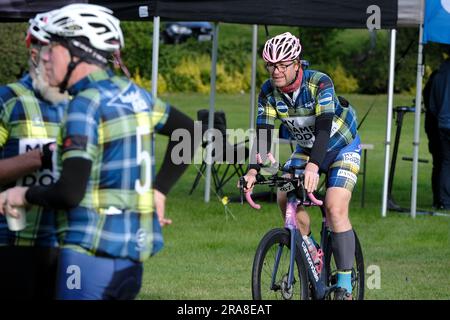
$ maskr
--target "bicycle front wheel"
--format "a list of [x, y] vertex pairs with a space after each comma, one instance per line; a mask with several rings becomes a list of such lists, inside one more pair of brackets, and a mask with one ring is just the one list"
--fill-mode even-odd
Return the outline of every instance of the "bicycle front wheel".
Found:
[[283, 228], [278, 228], [270, 231], [264, 236], [259, 245], [256, 252], [253, 264], [252, 273], [252, 296], [254, 300], [293, 300], [298, 299], [303, 300], [307, 300], [309, 296], [307, 274], [306, 269], [303, 265], [300, 255], [296, 254], [294, 266], [296, 273], [294, 270], [294, 277], [292, 287], [288, 283], [288, 276], [290, 268], [290, 234], [288, 230]]

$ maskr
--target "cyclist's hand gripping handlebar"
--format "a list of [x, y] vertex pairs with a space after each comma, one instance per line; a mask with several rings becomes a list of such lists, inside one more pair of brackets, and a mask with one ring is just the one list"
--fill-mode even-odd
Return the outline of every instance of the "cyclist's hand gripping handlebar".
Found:
[[246, 187], [247, 189], [246, 182], [246, 181], [244, 177], [241, 177], [239, 181], [240, 181], [240, 190], [241, 200], [241, 204], [243, 204], [243, 201], [244, 195], [246, 200], [250, 205], [251, 206], [256, 209], [260, 209], [261, 207], [261, 206], [257, 204], [252, 200], [251, 196], [251, 192], [245, 192]]
[[[245, 178], [241, 176], [240, 181], [241, 202], [242, 204], [243, 202], [244, 195], [246, 200], [249, 203], [252, 208], [259, 210], [262, 206], [254, 202], [251, 196], [251, 192], [245, 192], [246, 184]], [[309, 199], [314, 205], [321, 206], [323, 205], [323, 201], [319, 200], [315, 197], [313, 193], [307, 193], [307, 195]]]
[[[250, 192], [246, 192], [248, 193], [245, 193], [245, 198], [252, 208], [259, 210], [261, 207], [262, 206], [256, 203], [255, 203], [251, 197], [251, 193]], [[309, 199], [314, 205], [321, 206], [323, 205], [323, 201], [316, 198], [313, 193], [307, 193], [307, 195]]]

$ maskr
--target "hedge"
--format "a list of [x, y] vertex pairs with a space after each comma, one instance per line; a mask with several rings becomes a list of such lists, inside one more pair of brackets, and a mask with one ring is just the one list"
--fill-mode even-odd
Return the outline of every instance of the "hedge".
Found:
[[[288, 30], [299, 36], [303, 45], [302, 57], [310, 62], [310, 68], [319, 70], [329, 74], [334, 81], [338, 93], [346, 93], [350, 92], [379, 94], [387, 92], [389, 53], [389, 36], [387, 31], [378, 31], [376, 37], [376, 46], [372, 44], [367, 33], [359, 40], [351, 36], [343, 40], [341, 36], [349, 30], [283, 27], [272, 27], [278, 33]], [[189, 91], [205, 93], [209, 91], [211, 56], [211, 42], [198, 42], [192, 39], [184, 43], [176, 45], [160, 44], [159, 77], [158, 91], [163, 92]], [[217, 72], [217, 91], [229, 93], [248, 92], [250, 88], [251, 44], [251, 37], [243, 37], [240, 33], [250, 34], [249, 26], [224, 24], [222, 28], [226, 32], [220, 33]], [[122, 22], [125, 39], [125, 48], [122, 55], [135, 80], [146, 87], [150, 87], [152, 47], [152, 22]], [[27, 68], [27, 51], [24, 45], [24, 41], [27, 23], [3, 23], [0, 29], [0, 57], [3, 62], [0, 66], [0, 84], [15, 81]], [[395, 92], [415, 91], [418, 29], [399, 29], [397, 39], [397, 62]], [[440, 45], [426, 45], [425, 51], [427, 64], [425, 78], [438, 66], [442, 59]], [[261, 85], [268, 76], [262, 59], [258, 58], [257, 85]], [[259, 38], [258, 57], [262, 52], [265, 36], [260, 31]], [[404, 51], [412, 40], [411, 49], [403, 56]]]

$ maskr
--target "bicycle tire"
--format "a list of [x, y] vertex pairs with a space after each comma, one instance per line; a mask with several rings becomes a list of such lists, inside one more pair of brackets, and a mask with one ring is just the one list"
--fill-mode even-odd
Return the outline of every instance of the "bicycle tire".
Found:
[[[290, 244], [290, 234], [288, 230], [283, 228], [277, 228], [271, 230], [262, 238], [256, 251], [252, 269], [252, 296], [254, 300], [275, 300], [279, 299], [288, 300], [292, 300], [296, 299], [305, 300], [309, 299], [308, 280], [307, 270], [299, 253], [297, 253], [295, 258], [297, 271], [294, 275], [294, 283], [289, 293], [285, 285], [289, 268]], [[283, 254], [280, 261], [275, 283], [280, 289], [276, 290], [270, 289], [273, 268], [276, 252], [279, 245], [283, 245]], [[287, 260], [287, 267], [286, 264], [285, 257]]]
[[[359, 240], [355, 231], [353, 230], [355, 238], [355, 257], [354, 266], [352, 269], [352, 292], [353, 300], [364, 300], [365, 278], [365, 274], [363, 254]], [[334, 258], [332, 261], [332, 251], [331, 238], [329, 238], [328, 245], [326, 249], [325, 256], [325, 272], [327, 272], [327, 286], [331, 286], [336, 283], [336, 268], [331, 265], [334, 264]]]

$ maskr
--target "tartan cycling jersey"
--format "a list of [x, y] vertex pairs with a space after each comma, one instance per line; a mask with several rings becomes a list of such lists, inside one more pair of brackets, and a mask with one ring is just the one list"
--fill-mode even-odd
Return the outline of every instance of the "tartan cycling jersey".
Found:
[[[0, 160], [16, 156], [36, 148], [41, 148], [44, 144], [55, 141], [58, 136], [66, 102], [52, 105], [36, 95], [33, 89], [31, 76], [26, 75], [19, 82], [0, 87]], [[21, 232], [12, 232], [8, 229], [5, 217], [0, 214], [0, 246], [47, 246], [54, 247], [58, 246], [58, 237], [62, 234], [64, 226], [62, 224], [58, 226], [56, 219], [61, 216], [55, 214], [55, 210], [38, 206], [30, 206], [27, 210], [27, 227]], [[3, 190], [15, 185], [20, 186], [44, 186], [53, 183], [58, 177], [56, 165], [56, 161], [53, 163], [35, 172], [24, 176], [14, 183], [2, 186]], [[57, 159], [55, 154], [52, 159]]]
[[299, 145], [307, 150], [311, 149], [315, 140], [314, 132], [315, 130], [315, 120], [317, 116], [329, 114], [333, 115], [332, 127], [327, 151], [338, 150], [351, 143], [357, 133], [356, 114], [351, 106], [345, 107], [340, 103], [338, 98], [335, 93], [332, 81], [326, 74], [312, 70], [303, 70], [302, 83], [297, 95], [294, 92], [294, 102], [289, 97], [273, 87], [271, 80], [266, 81], [263, 85], [259, 95], [258, 108], [257, 125], [274, 125], [274, 120], [279, 119], [285, 123], [290, 133]]
[[68, 229], [64, 242], [64, 247], [73, 248], [85, 253], [132, 259], [141, 262], [162, 248], [163, 242], [159, 221], [154, 211], [152, 181], [155, 173], [154, 158], [154, 133], [161, 129], [167, 120], [170, 107], [159, 99], [155, 99], [146, 91], [127, 79], [113, 75], [111, 71], [100, 70], [92, 73], [75, 84], [68, 90], [74, 97], [69, 105], [63, 131], [61, 160], [80, 157], [92, 161], [92, 167], [85, 195], [78, 207], [68, 210]]

